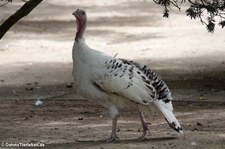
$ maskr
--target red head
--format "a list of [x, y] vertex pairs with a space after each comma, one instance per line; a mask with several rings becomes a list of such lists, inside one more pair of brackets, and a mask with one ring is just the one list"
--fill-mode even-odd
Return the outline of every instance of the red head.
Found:
[[83, 36], [83, 34], [85, 30], [86, 26], [86, 22], [87, 18], [85, 10], [81, 9], [78, 9], [72, 13], [76, 18], [77, 27], [77, 31], [75, 40], [78, 41], [79, 38], [80, 40]]

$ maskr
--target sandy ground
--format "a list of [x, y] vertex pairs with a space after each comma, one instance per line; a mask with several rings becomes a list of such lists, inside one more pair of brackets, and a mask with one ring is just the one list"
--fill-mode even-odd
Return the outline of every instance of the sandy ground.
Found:
[[[209, 34], [199, 21], [191, 20], [184, 15], [185, 7], [180, 13], [173, 8], [169, 19], [162, 18], [163, 9], [148, 0], [123, 0], [113, 1], [104, 0], [94, 1], [86, 0], [82, 1], [70, 0], [64, 2], [57, 0], [45, 1], [28, 16], [16, 24], [4, 37], [0, 42], [0, 125], [0, 143], [5, 142], [42, 142], [47, 144], [47, 148], [177, 148], [192, 148], [217, 149], [224, 148], [225, 136], [225, 115], [224, 111], [225, 91], [225, 41], [224, 30], [217, 28], [214, 34]], [[173, 92], [176, 113], [184, 128], [185, 134], [184, 138], [176, 138], [161, 116], [155, 115], [149, 118], [152, 136], [148, 135], [148, 140], [140, 142], [134, 139], [141, 134], [139, 119], [136, 112], [123, 111], [119, 123], [120, 142], [107, 144], [93, 141], [109, 136], [111, 121], [102, 107], [87, 103], [69, 87], [72, 80], [72, 61], [71, 50], [75, 33], [75, 18], [71, 15], [75, 8], [85, 8], [88, 14], [88, 27], [85, 37], [89, 46], [112, 55], [119, 53], [117, 57], [131, 59], [146, 64], [163, 77]], [[0, 8], [0, 22], [4, 21], [8, 16], [16, 11], [24, 3], [17, 1]], [[45, 102], [42, 108], [35, 107], [34, 102], [38, 97]], [[77, 120], [81, 116], [84, 120]]]
[[85, 101], [79, 100], [45, 100], [43, 107], [35, 107], [33, 100], [18, 100], [12, 101], [6, 100], [1, 102], [0, 106], [1, 110], [0, 137], [1, 142], [8, 143], [12, 142], [15, 143], [36, 143], [40, 142], [46, 144], [45, 148], [50, 149], [50, 148], [59, 149], [63, 148], [74, 149], [81, 149], [85, 148], [94, 149], [108, 148], [117, 149], [135, 148], [142, 149], [162, 149], [166, 148], [187, 149], [221, 149], [225, 147], [225, 118], [224, 103], [214, 103], [214, 104], [191, 102], [175, 102], [174, 106], [176, 110], [176, 115], [182, 124], [184, 131], [184, 137], [178, 137], [168, 125], [162, 116], [157, 114], [150, 115], [148, 118], [149, 126], [151, 134], [148, 134], [146, 140], [140, 141], [136, 139], [140, 136], [142, 130], [137, 111], [131, 109], [127, 109], [122, 112], [118, 122], [118, 129], [117, 129], [120, 140], [114, 143], [106, 143], [100, 140], [109, 137], [111, 130], [111, 120], [108, 115], [102, 107], [98, 105], [91, 104]]

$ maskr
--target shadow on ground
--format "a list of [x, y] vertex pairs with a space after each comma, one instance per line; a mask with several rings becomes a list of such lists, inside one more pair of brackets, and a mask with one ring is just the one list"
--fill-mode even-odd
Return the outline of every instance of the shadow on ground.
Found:
[[[147, 65], [151, 69], [156, 72], [167, 82], [174, 88], [197, 88], [201, 87], [203, 88], [207, 88], [211, 86], [213, 88], [224, 89], [225, 85], [225, 67], [224, 62], [220, 63], [210, 61], [210, 57], [197, 57], [193, 58], [187, 58], [171, 59], [157, 60], [145, 59], [141, 59], [133, 60], [141, 63]], [[48, 86], [53, 85], [57, 86], [63, 84], [69, 83], [73, 81], [72, 72], [72, 63], [57, 63], [52, 62], [50, 63], [34, 63], [6, 64], [0, 66], [1, 74], [0, 72], [1, 83], [1, 87], [25, 86], [35, 84], [39, 86]]]

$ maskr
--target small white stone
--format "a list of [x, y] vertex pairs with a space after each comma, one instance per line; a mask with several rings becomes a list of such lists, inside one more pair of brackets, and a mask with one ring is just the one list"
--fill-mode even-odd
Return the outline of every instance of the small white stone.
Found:
[[43, 102], [39, 99], [37, 99], [35, 103], [35, 106], [42, 106], [43, 104]]
[[13, 94], [16, 94], [17, 93], [16, 90], [13, 90]]
[[196, 142], [192, 141], [191, 144], [192, 146], [196, 146], [198, 144]]

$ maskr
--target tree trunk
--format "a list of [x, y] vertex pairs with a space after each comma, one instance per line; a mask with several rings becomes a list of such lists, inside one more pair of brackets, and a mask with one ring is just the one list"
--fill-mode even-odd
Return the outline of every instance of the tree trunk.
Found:
[[39, 3], [43, 1], [44, 0], [31, 0], [27, 2], [19, 9], [19, 10], [12, 15], [4, 22], [2, 24], [0, 27], [0, 39], [4, 36], [7, 31], [17, 22], [22, 18], [29, 14]]

